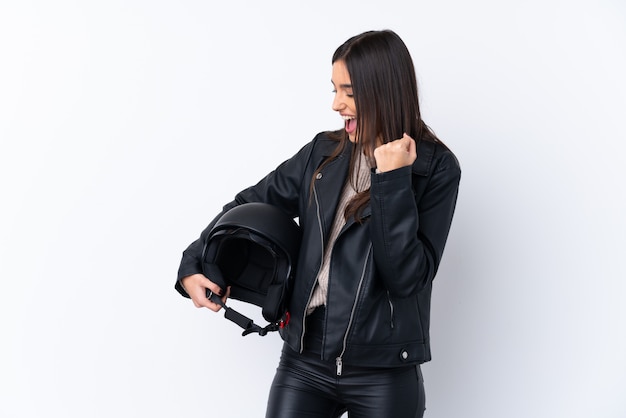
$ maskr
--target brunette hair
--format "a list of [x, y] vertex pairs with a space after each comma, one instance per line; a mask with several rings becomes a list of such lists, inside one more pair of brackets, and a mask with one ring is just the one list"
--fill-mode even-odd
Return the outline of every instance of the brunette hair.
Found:
[[[385, 143], [401, 138], [405, 132], [418, 142], [425, 141], [440, 142], [421, 118], [416, 75], [412, 59], [406, 45], [396, 33], [390, 30], [364, 32], [349, 39], [336, 50], [332, 58], [332, 63], [339, 61], [345, 62], [350, 77], [357, 115], [356, 141], [352, 150], [350, 166], [350, 174], [358, 169], [359, 154], [364, 152], [373, 167], [374, 164], [374, 149], [378, 146], [377, 141], [381, 140]], [[365, 205], [370, 201], [369, 189], [357, 194], [349, 203], [344, 214], [347, 220], [351, 215], [360, 221], [360, 214]], [[345, 129], [328, 134], [339, 142], [333, 153], [315, 172], [312, 180], [325, 165], [341, 153], [349, 140]]]

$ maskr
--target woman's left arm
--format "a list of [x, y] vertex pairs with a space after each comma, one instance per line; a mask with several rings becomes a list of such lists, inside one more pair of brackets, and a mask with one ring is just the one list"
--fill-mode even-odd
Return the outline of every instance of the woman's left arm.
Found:
[[[400, 297], [407, 297], [420, 291], [432, 281], [437, 271], [444, 249], [455, 208], [461, 172], [458, 162], [451, 152], [440, 148], [433, 158], [433, 165], [427, 177], [417, 177], [427, 182], [423, 193], [416, 193], [413, 183], [413, 176], [411, 164], [372, 175], [371, 196], [372, 219], [370, 225], [376, 268], [385, 286], [391, 294]], [[376, 156], [379, 167], [379, 156]]]

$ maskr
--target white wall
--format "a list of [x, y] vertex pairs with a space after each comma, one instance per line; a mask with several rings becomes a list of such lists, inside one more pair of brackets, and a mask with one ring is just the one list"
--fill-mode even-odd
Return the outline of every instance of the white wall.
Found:
[[237, 327], [220, 316], [196, 309], [172, 290], [181, 252], [227, 200], [287, 158], [320, 131], [342, 126], [331, 109], [330, 58], [335, 48], [350, 36], [369, 29], [393, 28], [408, 43], [418, 70], [425, 119], [461, 159], [463, 174], [457, 212], [434, 292], [432, 331], [434, 360], [425, 366], [428, 418], [626, 417], [626, 317], [624, 188], [626, 127], [626, 5], [620, 0], [555, 1], [316, 1], [303, 6], [289, 1], [236, 1], [213, 5], [201, 0], [84, 2], [8, 1], [0, 5], [0, 327], [0, 417], [166, 417], [189, 416], [261, 417], [281, 345], [278, 336], [241, 338]]

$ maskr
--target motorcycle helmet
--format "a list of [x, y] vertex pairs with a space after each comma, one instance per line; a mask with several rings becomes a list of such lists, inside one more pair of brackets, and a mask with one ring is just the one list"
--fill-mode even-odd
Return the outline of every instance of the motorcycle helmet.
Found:
[[260, 328], [247, 318], [224, 305], [216, 295], [206, 295], [213, 301], [220, 304], [226, 309], [225, 316], [244, 328], [244, 335], [251, 332], [257, 332], [261, 335], [274, 330], [284, 323], [291, 290], [291, 284], [298, 256], [301, 234], [298, 224], [290, 217], [276, 207], [265, 203], [253, 202], [236, 206], [222, 215], [209, 232], [202, 256], [203, 270], [204, 275], [224, 289], [230, 285], [230, 298], [253, 304], [262, 308], [262, 316], [271, 324], [264, 328]]

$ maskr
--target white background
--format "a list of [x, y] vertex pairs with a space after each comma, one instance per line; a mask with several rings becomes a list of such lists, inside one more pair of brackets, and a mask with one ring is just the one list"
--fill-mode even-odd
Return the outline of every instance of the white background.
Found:
[[292, 1], [34, 1], [6, 0], [0, 6], [0, 417], [262, 417], [281, 344], [277, 335], [241, 337], [237, 326], [180, 298], [172, 288], [182, 251], [229, 199], [297, 151], [318, 132], [342, 126], [331, 108], [330, 60], [334, 49], [348, 37], [369, 29], [393, 28], [408, 44], [418, 71], [425, 120], [456, 153], [464, 169], [458, 206], [432, 300], [432, 361], [424, 366], [428, 418], [626, 417], [626, 266], [626, 206], [624, 202], [626, 114], [626, 6], [622, 0], [555, 1], [315, 1], [302, 6]]

